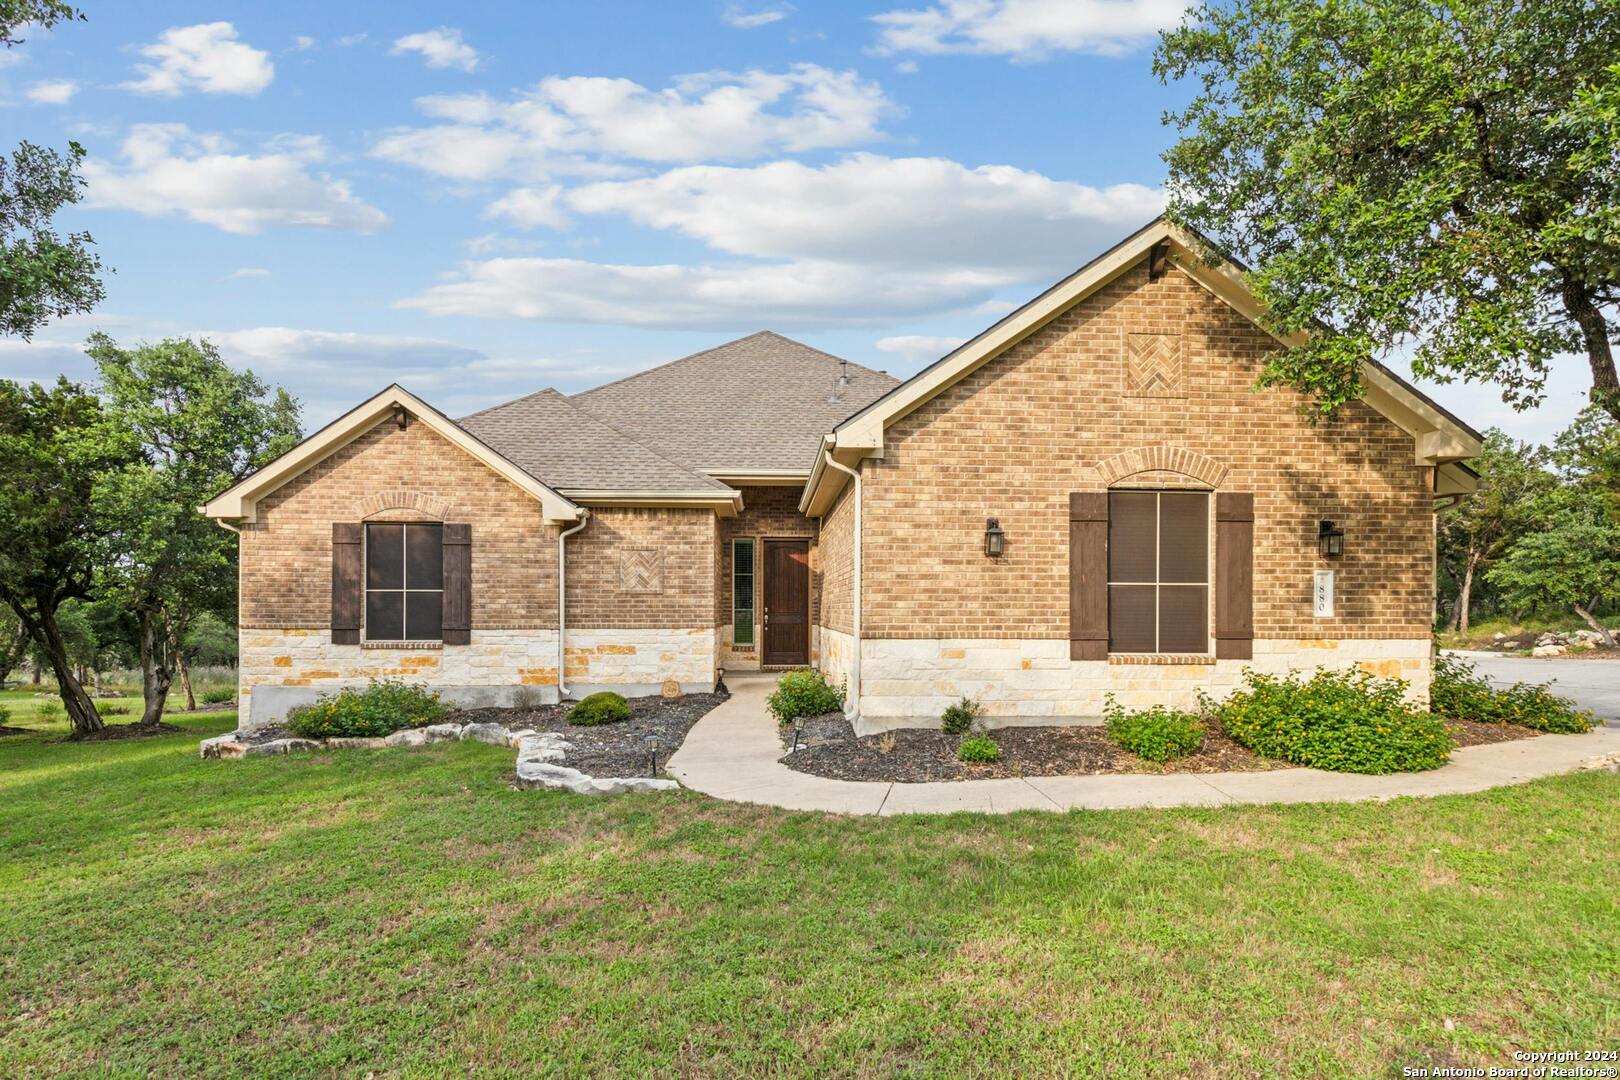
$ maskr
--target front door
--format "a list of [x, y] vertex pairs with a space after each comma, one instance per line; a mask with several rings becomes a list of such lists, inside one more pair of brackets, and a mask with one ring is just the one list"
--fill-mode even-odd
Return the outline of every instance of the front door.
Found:
[[809, 663], [810, 612], [808, 540], [780, 540], [764, 539], [764, 634], [762, 661], [765, 666], [803, 666]]

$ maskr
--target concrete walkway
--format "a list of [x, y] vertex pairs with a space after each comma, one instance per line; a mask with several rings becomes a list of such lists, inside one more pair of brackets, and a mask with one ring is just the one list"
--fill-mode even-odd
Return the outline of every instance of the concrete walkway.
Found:
[[668, 771], [685, 786], [717, 798], [801, 810], [854, 814], [944, 813], [958, 811], [1001, 813], [1024, 809], [1060, 810], [1356, 801], [1472, 792], [1572, 771], [1594, 758], [1620, 754], [1620, 730], [1604, 727], [1584, 735], [1552, 735], [1456, 750], [1449, 765], [1429, 772], [1391, 776], [1363, 776], [1296, 768], [1275, 771], [1196, 774], [1067, 776], [924, 783], [855, 782], [822, 778], [795, 771], [777, 761], [784, 754], [775, 723], [764, 704], [775, 683], [774, 677], [731, 675], [725, 680], [733, 696], [702, 718], [667, 764]]
[[1569, 659], [1508, 656], [1490, 652], [1457, 650], [1452, 653], [1469, 661], [1496, 687], [1506, 687], [1516, 682], [1551, 683], [1553, 692], [1573, 699], [1580, 707], [1588, 709], [1610, 726], [1620, 726], [1620, 660]]

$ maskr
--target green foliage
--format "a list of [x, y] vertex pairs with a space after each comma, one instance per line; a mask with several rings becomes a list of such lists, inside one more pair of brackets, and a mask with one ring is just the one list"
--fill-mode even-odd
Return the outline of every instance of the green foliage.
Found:
[[6, 726], [11, 716], [9, 708], [3, 704], [0, 704], [0, 727]]
[[1245, 686], [1218, 704], [1206, 698], [1202, 703], [1235, 741], [1264, 756], [1333, 771], [1379, 774], [1434, 769], [1447, 761], [1452, 741], [1442, 719], [1412, 706], [1403, 699], [1407, 684], [1400, 680], [1380, 680], [1366, 673], [1320, 669], [1308, 679], [1295, 672], [1280, 677], [1245, 671]]
[[99, 713], [103, 716], [121, 716], [131, 714], [131, 706], [121, 703], [108, 703], [97, 706]]
[[1620, 601], [1620, 524], [1610, 518], [1604, 505], [1574, 489], [1564, 489], [1544, 502], [1544, 514], [1535, 531], [1519, 540], [1508, 553], [1486, 576], [1501, 591], [1503, 602], [1517, 612], [1533, 612], [1554, 609], [1574, 610], [1595, 629], [1604, 632], [1591, 613], [1598, 603]]
[[776, 689], [767, 700], [767, 707], [782, 725], [797, 718], [822, 715], [842, 709], [845, 687], [831, 688], [821, 673], [810, 669], [797, 669], [781, 675]]
[[84, 14], [61, 0], [0, 0], [0, 45], [10, 47], [25, 43], [18, 35], [18, 31], [28, 26], [48, 29], [60, 22], [74, 20], [84, 20]]
[[1204, 727], [1196, 715], [1169, 709], [1160, 704], [1144, 711], [1128, 711], [1118, 706], [1109, 694], [1104, 714], [1106, 732], [1116, 744], [1142, 758], [1160, 763], [1192, 753], [1201, 745]]
[[964, 696], [960, 701], [946, 708], [941, 717], [941, 729], [945, 734], [958, 736], [967, 734], [972, 730], [981, 713], [981, 708], [977, 701]]
[[423, 727], [441, 721], [445, 713], [438, 694], [427, 690], [423, 685], [386, 679], [373, 681], [365, 688], [346, 688], [335, 694], [323, 694], [312, 704], [294, 708], [287, 716], [287, 726], [296, 736], [316, 739], [338, 737], [379, 737], [402, 729]]
[[236, 692], [228, 687], [205, 689], [200, 696], [202, 701], [206, 704], [222, 704], [233, 702], [236, 697]]
[[1207, 235], [1254, 268], [1246, 277], [1268, 310], [1264, 321], [1279, 337], [1302, 331], [1314, 335], [1270, 359], [1262, 381], [1294, 385], [1312, 396], [1323, 413], [1359, 396], [1361, 364], [1414, 341], [1413, 371], [1423, 377], [1493, 381], [1516, 408], [1541, 401], [1549, 368], [1569, 351], [1585, 353], [1593, 373], [1593, 400], [1620, 419], [1620, 400], [1605, 313], [1620, 291], [1620, 54], [1620, 23], [1609, 4], [1581, 0], [1442, 0], [1438, 3], [1323, 3], [1319, 0], [1213, 0], [1192, 9], [1182, 26], [1164, 35], [1153, 65], [1161, 80], [1193, 79], [1194, 100], [1166, 118], [1183, 133], [1167, 156], [1170, 217]]
[[1442, 653], [1436, 663], [1430, 693], [1432, 712], [1445, 717], [1493, 723], [1511, 723], [1550, 733], [1584, 733], [1596, 725], [1593, 714], [1579, 709], [1569, 699], [1554, 695], [1546, 684], [1533, 685], [1520, 682], [1505, 690], [1494, 689], [1471, 662]]
[[50, 724], [54, 724], [60, 721], [64, 715], [64, 708], [60, 701], [54, 699], [42, 701], [36, 706], [35, 715], [37, 720]]
[[623, 696], [611, 691], [599, 691], [584, 698], [569, 711], [567, 718], [569, 723], [576, 726], [594, 726], [627, 721], [631, 715], [630, 706]]
[[969, 763], [993, 763], [1000, 760], [1001, 752], [996, 742], [989, 735], [980, 734], [963, 739], [958, 745], [957, 754], [959, 760]]
[[182, 646], [182, 650], [188, 662], [194, 666], [220, 667], [234, 664], [238, 657], [238, 637], [234, 626], [212, 613], [203, 611], [197, 618], [185, 636]]

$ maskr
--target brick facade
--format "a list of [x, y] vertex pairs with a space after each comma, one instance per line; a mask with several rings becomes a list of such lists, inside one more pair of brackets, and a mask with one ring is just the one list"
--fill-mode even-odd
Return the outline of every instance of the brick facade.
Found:
[[569, 628], [711, 628], [715, 627], [716, 515], [708, 509], [596, 507], [586, 528], [568, 539], [567, 623]]
[[[886, 435], [884, 456], [864, 464], [864, 636], [868, 638], [1068, 638], [1068, 494], [1077, 490], [1198, 483], [1219, 477], [1218, 490], [1255, 494], [1254, 610], [1256, 639], [1428, 638], [1431, 627], [1434, 534], [1429, 468], [1413, 464], [1412, 438], [1362, 402], [1348, 404], [1334, 419], [1312, 426], [1298, 413], [1302, 398], [1288, 389], [1254, 390], [1254, 382], [1272, 339], [1177, 270], [1151, 283], [1142, 264], [896, 423]], [[1330, 565], [1337, 573], [1337, 616], [1312, 618], [1312, 570]], [[1154, 382], [1144, 383], [1130, 343], [1150, 338], [1172, 359]], [[1316, 530], [1323, 517], [1346, 528], [1346, 555], [1330, 564], [1318, 556]], [[1008, 536], [1005, 556], [992, 560], [982, 553], [986, 517], [997, 517]]]

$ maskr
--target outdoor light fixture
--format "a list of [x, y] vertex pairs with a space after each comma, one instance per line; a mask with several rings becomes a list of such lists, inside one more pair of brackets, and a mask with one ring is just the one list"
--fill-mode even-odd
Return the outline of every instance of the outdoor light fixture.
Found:
[[799, 746], [802, 727], [802, 718], [795, 718], [793, 729], [793, 744], [790, 753], [796, 752]]
[[1006, 534], [1002, 529], [997, 518], [988, 518], [985, 533], [985, 552], [987, 556], [994, 558], [1002, 556], [1005, 549]]
[[397, 404], [393, 406], [393, 417], [400, 430], [405, 430], [408, 424], [409, 414], [407, 410], [401, 405]]
[[1335, 527], [1335, 522], [1323, 518], [1319, 523], [1319, 529], [1318, 536], [1321, 555], [1326, 558], [1338, 558], [1342, 556], [1344, 551], [1344, 533], [1343, 529]]
[[658, 751], [660, 743], [659, 737], [655, 734], [647, 736], [645, 741], [648, 745], [650, 752], [650, 769], [649, 776], [656, 779], [658, 764]]

